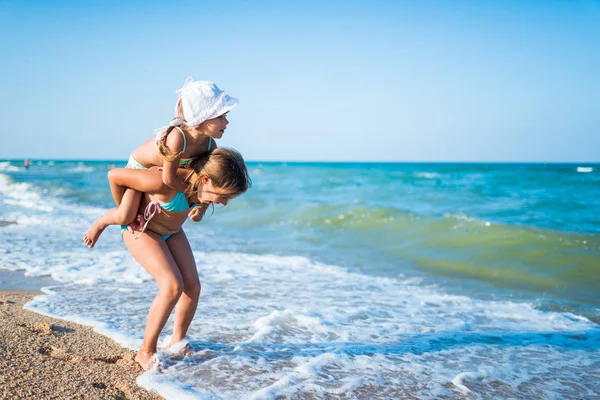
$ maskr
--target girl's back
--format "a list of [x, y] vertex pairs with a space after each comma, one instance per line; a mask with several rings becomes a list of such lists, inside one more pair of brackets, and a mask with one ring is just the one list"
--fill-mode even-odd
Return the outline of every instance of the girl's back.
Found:
[[[185, 142], [181, 132], [177, 129], [173, 129], [169, 134], [167, 138], [167, 144], [169, 148], [178, 148], [177, 144], [185, 144], [185, 148], [179, 147], [184, 150], [179, 159], [185, 162], [198, 156], [205, 152], [213, 149], [217, 147], [215, 142], [211, 137], [205, 136], [198, 137], [186, 136]], [[156, 142], [156, 137], [152, 136], [135, 149], [132, 154], [137, 162], [147, 168], [154, 166], [163, 166], [164, 160], [158, 150]], [[171, 136], [179, 136], [179, 138], [175, 138]]]

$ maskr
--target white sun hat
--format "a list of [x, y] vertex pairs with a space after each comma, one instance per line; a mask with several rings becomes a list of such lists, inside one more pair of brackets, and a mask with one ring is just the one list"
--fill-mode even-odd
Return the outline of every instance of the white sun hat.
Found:
[[[196, 126], [207, 120], [215, 118], [229, 111], [238, 104], [238, 99], [231, 97], [222, 90], [218, 88], [215, 83], [208, 81], [194, 81], [192, 77], [188, 77], [185, 82], [183, 87], [176, 92], [179, 94], [178, 102], [181, 101], [183, 112], [184, 122], [190, 126]], [[175, 110], [175, 117], [178, 118], [177, 113], [177, 104]]]

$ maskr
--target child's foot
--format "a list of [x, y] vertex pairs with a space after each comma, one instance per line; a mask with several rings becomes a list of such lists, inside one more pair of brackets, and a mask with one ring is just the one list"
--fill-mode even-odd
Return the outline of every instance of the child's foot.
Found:
[[101, 220], [96, 220], [88, 230], [84, 234], [83, 238], [84, 242], [89, 248], [93, 248], [99, 237], [102, 233], [106, 226], [99, 221]]
[[147, 371], [151, 369], [154, 365], [154, 364], [158, 362], [158, 357], [156, 357], [156, 353], [148, 352], [147, 352], [140, 350], [135, 357], [135, 361], [141, 366], [144, 371]]
[[172, 355], [189, 356], [193, 354], [193, 350], [189, 342], [190, 342], [188, 337], [184, 337], [184, 338], [180, 340], [174, 341], [172, 337], [166, 339], [162, 344], [166, 347], [162, 350], [166, 353]]
[[180, 345], [176, 344], [166, 349], [165, 352], [173, 356], [184, 357], [189, 357], [193, 355], [194, 353], [192, 348], [189, 343], [185, 343], [184, 345]]

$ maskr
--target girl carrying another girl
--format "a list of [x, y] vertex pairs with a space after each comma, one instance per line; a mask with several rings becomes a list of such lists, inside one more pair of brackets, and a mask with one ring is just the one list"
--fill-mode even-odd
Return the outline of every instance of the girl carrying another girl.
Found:
[[[206, 81], [195, 81], [190, 77], [186, 81], [183, 87], [177, 91], [179, 95], [175, 110], [175, 116], [169, 125], [157, 138], [151, 137], [132, 152], [126, 168], [139, 169], [147, 169], [153, 166], [162, 166], [161, 178], [164, 184], [170, 188], [182, 192], [186, 190], [187, 184], [178, 176], [177, 169], [188, 167], [193, 159], [217, 147], [213, 139], [221, 139], [228, 124], [226, 115], [239, 101], [228, 95], [212, 82]], [[133, 190], [127, 190], [119, 207], [111, 209], [104, 215], [97, 219], [83, 236], [84, 243], [92, 249], [107, 225], [130, 225], [131, 229], [138, 228], [146, 222], [137, 213], [141, 194]], [[188, 216], [195, 222], [200, 221], [206, 210], [206, 204], [193, 208]]]
[[139, 229], [129, 230], [122, 226], [122, 237], [128, 250], [136, 260], [157, 282], [159, 290], [149, 310], [143, 342], [135, 358], [144, 370], [150, 369], [154, 363], [159, 335], [166, 323], [171, 312], [175, 308], [174, 326], [170, 346], [184, 339], [195, 313], [200, 293], [200, 283], [192, 250], [182, 227], [192, 207], [196, 204], [207, 206], [214, 203], [225, 205], [232, 199], [245, 192], [251, 185], [243, 158], [236, 150], [220, 148], [202, 154], [192, 162], [189, 169], [179, 169], [175, 171], [177, 179], [188, 182], [185, 191], [175, 190], [163, 182], [163, 172], [156, 169], [146, 170], [137, 170], [129, 168], [119, 168], [111, 170], [108, 175], [112, 194], [116, 203], [120, 205], [125, 193], [134, 190], [141, 194], [139, 212], [146, 215], [146, 223]]

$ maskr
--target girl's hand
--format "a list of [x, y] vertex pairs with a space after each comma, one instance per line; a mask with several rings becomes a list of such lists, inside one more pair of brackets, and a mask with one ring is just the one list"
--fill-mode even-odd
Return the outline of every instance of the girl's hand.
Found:
[[202, 219], [206, 211], [209, 204], [210, 203], [203, 203], [193, 208], [188, 215], [190, 219], [194, 222], [200, 222]]

